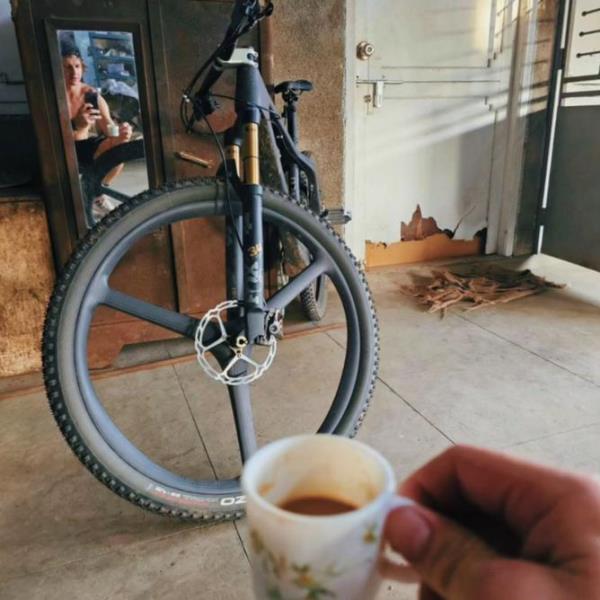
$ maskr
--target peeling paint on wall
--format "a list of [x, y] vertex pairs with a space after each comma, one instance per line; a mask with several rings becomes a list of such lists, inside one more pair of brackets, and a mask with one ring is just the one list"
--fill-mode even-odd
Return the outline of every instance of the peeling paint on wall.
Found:
[[389, 243], [375, 243], [368, 241], [366, 245], [366, 264], [368, 268], [426, 261], [445, 258], [478, 255], [484, 252], [486, 230], [479, 231], [472, 240], [461, 240], [453, 239], [457, 228], [453, 231], [448, 229], [441, 230], [434, 217], [423, 218], [421, 209], [418, 204], [409, 223], [401, 222], [401, 238], [399, 242]]
[[443, 233], [433, 217], [423, 218], [420, 205], [418, 205], [413, 215], [411, 221], [407, 224], [401, 221], [401, 241], [409, 241], [422, 240], [438, 233]]

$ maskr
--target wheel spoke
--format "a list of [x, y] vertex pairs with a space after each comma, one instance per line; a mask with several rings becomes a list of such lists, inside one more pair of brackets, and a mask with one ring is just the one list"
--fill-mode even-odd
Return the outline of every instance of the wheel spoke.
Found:
[[132, 197], [121, 192], [109, 186], [102, 185], [100, 189], [101, 193], [119, 201], [124, 202], [130, 201]]
[[320, 256], [286, 285], [275, 293], [267, 302], [267, 308], [270, 310], [282, 310], [289, 304], [316, 280], [329, 269], [330, 264], [326, 257]]
[[[130, 315], [193, 339], [195, 334], [198, 321], [194, 318], [147, 302], [113, 289], [108, 288], [99, 303], [119, 311]], [[215, 335], [220, 336], [219, 329], [215, 327]], [[210, 331], [206, 339], [213, 335]]]
[[[250, 385], [242, 385], [240, 386], [228, 386], [228, 390], [230, 398], [236, 429], [242, 462], [245, 463], [257, 449], [257, 444], [251, 400]], [[240, 373], [232, 373], [232, 375], [239, 375]], [[236, 364], [233, 370], [238, 368]], [[241, 370], [245, 371], [245, 366]]]

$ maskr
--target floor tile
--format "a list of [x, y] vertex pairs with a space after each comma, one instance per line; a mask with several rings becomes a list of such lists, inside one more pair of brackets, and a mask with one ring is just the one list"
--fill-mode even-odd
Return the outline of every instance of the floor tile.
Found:
[[62, 600], [66, 598], [132, 600], [167, 598], [177, 600], [252, 600], [251, 577], [249, 565], [231, 523], [202, 529], [195, 529], [142, 544], [133, 544], [116, 548], [109, 552], [91, 559], [80, 560], [33, 577], [22, 577], [10, 580], [2, 584], [2, 600]]
[[565, 469], [578, 471], [587, 474], [600, 476], [600, 422], [589, 426], [509, 447], [508, 450], [526, 459]]
[[598, 421], [600, 416], [600, 394], [597, 387], [506, 341], [456, 318], [449, 317], [439, 326], [433, 347], [425, 348], [427, 342], [416, 335], [410, 336], [411, 353], [406, 346], [406, 329], [383, 332], [381, 378], [455, 442], [463, 442], [495, 446], [513, 444]]
[[[71, 561], [92, 557], [120, 546], [183, 530], [188, 526], [152, 515], [119, 498], [94, 479], [72, 454], [55, 425], [42, 394], [0, 402], [0, 420], [2, 431], [0, 474], [3, 486], [0, 514], [0, 580], [19, 574], [39, 572]], [[153, 439], [153, 447], [161, 446], [156, 456], [162, 463], [189, 473], [201, 473], [212, 479], [212, 472], [197, 433], [193, 427], [173, 370], [169, 368], [131, 375], [99, 382], [99, 389], [109, 406], [119, 406], [119, 424], [126, 433], [140, 439]]]
[[[564, 289], [553, 289], [541, 294], [510, 303], [467, 312], [456, 310], [452, 314], [459, 314], [464, 318], [566, 369], [600, 385], [600, 375], [597, 368], [597, 358], [600, 353], [600, 273], [544, 255], [537, 255], [526, 258], [507, 258], [491, 260], [486, 263], [514, 270], [528, 270], [555, 283], [566, 285]], [[455, 265], [459, 273], [463, 265]]]
[[[600, 416], [600, 395], [598, 387], [530, 352], [451, 313], [444, 318], [426, 312], [411, 299], [402, 295], [401, 286], [411, 272], [423, 273], [424, 269], [409, 268], [396, 271], [383, 271], [370, 274], [381, 324], [381, 357], [380, 378], [429, 421], [454, 441], [495, 446], [505, 446], [564, 431], [598, 421]], [[335, 339], [337, 332], [330, 332]]]

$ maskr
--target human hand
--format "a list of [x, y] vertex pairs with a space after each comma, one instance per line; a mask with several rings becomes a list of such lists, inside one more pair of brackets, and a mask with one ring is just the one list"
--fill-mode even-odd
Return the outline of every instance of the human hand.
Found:
[[77, 113], [73, 119], [74, 126], [77, 130], [87, 128], [91, 126], [94, 122], [101, 118], [100, 111], [91, 104], [89, 103], [84, 103], [80, 108]]
[[458, 446], [448, 450], [423, 467], [401, 485], [399, 493], [415, 500], [419, 505], [394, 510], [388, 517], [385, 535], [392, 548], [403, 556], [422, 577], [421, 600], [506, 600], [539, 600], [600, 599], [600, 485], [591, 478], [527, 463], [516, 458], [475, 448]]
[[119, 124], [119, 134], [118, 138], [119, 142], [124, 143], [129, 142], [131, 139], [133, 130], [130, 124], [126, 122]]

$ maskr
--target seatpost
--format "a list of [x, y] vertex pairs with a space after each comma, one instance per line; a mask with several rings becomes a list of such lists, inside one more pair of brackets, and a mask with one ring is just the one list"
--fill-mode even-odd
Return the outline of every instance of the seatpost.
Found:
[[[283, 94], [283, 99], [285, 103], [284, 114], [286, 121], [288, 131], [295, 145], [297, 145], [299, 141], [297, 106], [299, 96], [291, 89]], [[289, 168], [289, 191], [291, 196], [298, 201], [300, 201], [300, 192], [299, 169], [297, 163], [292, 163]]]

